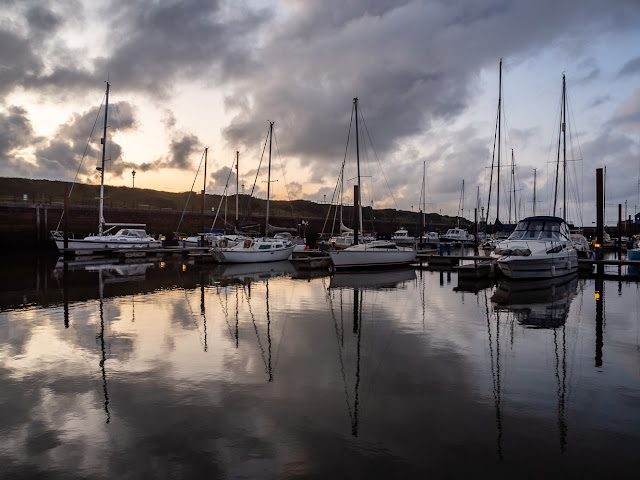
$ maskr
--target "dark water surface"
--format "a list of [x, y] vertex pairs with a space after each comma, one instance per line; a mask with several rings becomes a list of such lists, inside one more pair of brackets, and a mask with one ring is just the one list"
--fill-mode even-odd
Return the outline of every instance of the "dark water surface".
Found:
[[14, 478], [603, 478], [629, 470], [634, 477], [640, 464], [640, 295], [638, 283], [570, 277], [555, 282], [517, 283], [459, 282], [455, 272], [414, 269], [363, 274], [311, 275], [298, 272], [288, 262], [259, 266], [199, 266], [190, 264], [74, 265], [67, 270], [41, 259], [4, 265], [0, 300], [0, 477]]

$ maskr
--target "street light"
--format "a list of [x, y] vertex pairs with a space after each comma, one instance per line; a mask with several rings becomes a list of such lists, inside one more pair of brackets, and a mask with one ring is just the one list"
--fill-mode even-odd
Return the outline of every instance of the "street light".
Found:
[[133, 206], [135, 210], [135, 176], [136, 172], [135, 169], [131, 171], [132, 176], [132, 180], [133, 198]]

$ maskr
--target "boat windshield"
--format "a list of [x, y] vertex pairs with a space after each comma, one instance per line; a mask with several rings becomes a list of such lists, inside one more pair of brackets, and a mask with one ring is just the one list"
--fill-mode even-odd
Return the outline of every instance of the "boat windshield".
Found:
[[518, 239], [527, 240], [545, 240], [549, 239], [554, 240], [564, 240], [568, 239], [567, 233], [565, 232], [566, 226], [562, 229], [563, 225], [557, 221], [537, 219], [533, 219], [529, 220], [523, 220], [518, 223], [515, 230], [509, 237], [510, 240]]

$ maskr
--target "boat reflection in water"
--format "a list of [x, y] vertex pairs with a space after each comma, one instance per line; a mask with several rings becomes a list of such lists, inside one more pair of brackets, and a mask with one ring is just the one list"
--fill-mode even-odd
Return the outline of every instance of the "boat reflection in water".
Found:
[[[415, 270], [410, 269], [375, 271], [365, 271], [345, 273], [341, 272], [335, 273], [331, 278], [326, 297], [330, 312], [338, 351], [341, 375], [344, 385], [345, 398], [350, 422], [351, 433], [354, 437], [358, 437], [358, 415], [360, 399], [360, 387], [362, 375], [361, 366], [362, 331], [365, 327], [363, 320], [363, 312], [367, 306], [365, 298], [367, 293], [401, 287], [406, 283], [416, 279]], [[352, 322], [352, 333], [345, 332], [345, 313], [347, 316], [349, 303], [345, 293], [349, 290], [353, 290], [353, 300], [351, 304]], [[372, 311], [370, 318], [376, 317]]]
[[408, 281], [416, 280], [415, 270], [411, 268], [376, 271], [366, 271], [338, 272], [333, 275], [330, 282], [329, 288], [347, 288], [370, 289], [389, 289], [396, 288]]
[[248, 284], [252, 282], [258, 282], [283, 276], [292, 276], [296, 274], [296, 270], [292, 264], [287, 260], [273, 262], [251, 263], [225, 264], [219, 264], [215, 269], [211, 271], [211, 284], [228, 284], [235, 283]]
[[[566, 276], [548, 279], [522, 281], [507, 279], [500, 280], [492, 297], [493, 315], [490, 314], [488, 303], [486, 307], [488, 335], [489, 342], [494, 401], [497, 430], [497, 440], [498, 456], [502, 460], [503, 426], [503, 392], [501, 376], [501, 323], [507, 329], [509, 342], [513, 345], [514, 331], [514, 319], [525, 328], [552, 330], [553, 336], [555, 364], [555, 376], [557, 384], [557, 416], [556, 423], [558, 431], [560, 450], [563, 455], [566, 451], [568, 440], [568, 428], [566, 416], [568, 386], [567, 381], [567, 321], [571, 303], [576, 293], [578, 282], [578, 274], [574, 273]], [[507, 322], [501, 322], [501, 313], [507, 313]]]
[[499, 281], [491, 300], [496, 310], [508, 311], [514, 314], [519, 323], [529, 328], [557, 328], [565, 324], [568, 315], [570, 304], [575, 294], [578, 282], [578, 273], [565, 276], [548, 279], [531, 280], [523, 281], [504, 279]]
[[[274, 372], [277, 361], [273, 359], [273, 332], [277, 322], [273, 318], [273, 310], [270, 304], [269, 280], [287, 276], [291, 278], [296, 272], [294, 266], [287, 260], [282, 261], [255, 263], [223, 264], [217, 266], [211, 273], [211, 284], [219, 288], [216, 295], [222, 304], [225, 321], [237, 350], [240, 345], [240, 303], [246, 305], [262, 360], [268, 383], [274, 382]], [[235, 307], [229, 304], [229, 296], [235, 300]], [[262, 283], [264, 287], [264, 304], [262, 298]], [[232, 326], [230, 317], [234, 317], [235, 326]], [[284, 332], [281, 332], [280, 341], [284, 338]], [[260, 320], [264, 311], [265, 321]], [[278, 351], [281, 346], [277, 344]]]

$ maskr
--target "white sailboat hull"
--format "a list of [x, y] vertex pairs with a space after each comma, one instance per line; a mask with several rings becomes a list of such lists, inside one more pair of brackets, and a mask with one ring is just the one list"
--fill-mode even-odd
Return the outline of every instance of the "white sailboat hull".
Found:
[[293, 252], [294, 246], [292, 246], [282, 248], [266, 250], [239, 249], [233, 248], [216, 248], [211, 251], [216, 260], [221, 263], [249, 263], [270, 262], [288, 260]]
[[551, 254], [544, 258], [503, 257], [498, 260], [498, 266], [503, 274], [509, 278], [518, 279], [532, 279], [555, 278], [577, 272], [578, 268], [578, 262], [577, 253], [575, 251], [556, 254]]
[[342, 250], [334, 250], [329, 252], [332, 263], [336, 269], [378, 268], [405, 265], [410, 263], [415, 260], [417, 252], [413, 249], [405, 248], [386, 248], [375, 245], [379, 242], [373, 242], [369, 244], [359, 245]]
[[[77, 250], [89, 250], [112, 249], [141, 248], [156, 248], [161, 246], [161, 242], [154, 239], [144, 239], [134, 240], [118, 239], [113, 235], [104, 235], [102, 236], [90, 236], [83, 239], [68, 239], [68, 249]], [[61, 253], [64, 249], [64, 240], [55, 239], [55, 244]]]

